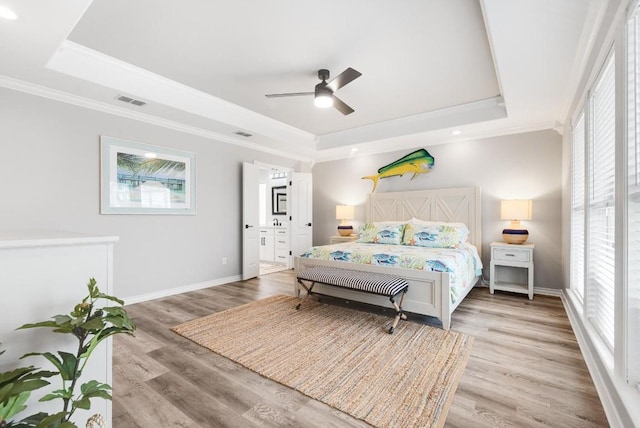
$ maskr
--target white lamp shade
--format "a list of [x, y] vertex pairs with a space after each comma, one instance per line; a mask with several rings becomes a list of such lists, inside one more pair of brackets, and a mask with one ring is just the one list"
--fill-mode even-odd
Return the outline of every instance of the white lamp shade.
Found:
[[501, 220], [532, 220], [532, 200], [502, 200], [501, 203]]
[[354, 219], [354, 206], [344, 205], [340, 205], [336, 206], [336, 219], [341, 220], [350, 220]]

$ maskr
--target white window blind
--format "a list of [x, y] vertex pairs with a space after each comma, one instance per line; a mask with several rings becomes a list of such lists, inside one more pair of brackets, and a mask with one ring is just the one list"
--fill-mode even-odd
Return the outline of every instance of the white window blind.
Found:
[[571, 221], [570, 286], [573, 291], [577, 293], [581, 300], [584, 298], [584, 282], [585, 273], [584, 269], [585, 217], [585, 122], [584, 113], [581, 113], [572, 130], [572, 204]]
[[627, 326], [627, 379], [630, 383], [640, 385], [640, 24], [637, 9], [628, 24], [628, 86], [627, 90], [628, 104], [628, 155], [627, 172], [628, 176], [627, 187], [627, 314], [626, 322]]
[[591, 126], [589, 131], [588, 210], [589, 208], [587, 246], [587, 266], [586, 303], [587, 317], [612, 352], [614, 344], [614, 318], [615, 250], [614, 246], [615, 218], [614, 214], [615, 194], [615, 81], [614, 56], [612, 55], [607, 61], [593, 89], [590, 99], [590, 119]]

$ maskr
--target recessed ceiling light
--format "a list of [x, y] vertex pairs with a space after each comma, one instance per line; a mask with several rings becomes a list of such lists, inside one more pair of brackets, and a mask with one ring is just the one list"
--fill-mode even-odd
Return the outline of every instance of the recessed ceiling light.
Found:
[[0, 18], [2, 18], [10, 20], [15, 20], [17, 19], [17, 15], [11, 10], [6, 7], [2, 6], [0, 6]]
[[353, 147], [349, 150], [353, 153], [354, 153], [358, 151], [359, 149], [357, 147]]
[[459, 135], [463, 132], [459, 130], [455, 130], [451, 132], [451, 135]]

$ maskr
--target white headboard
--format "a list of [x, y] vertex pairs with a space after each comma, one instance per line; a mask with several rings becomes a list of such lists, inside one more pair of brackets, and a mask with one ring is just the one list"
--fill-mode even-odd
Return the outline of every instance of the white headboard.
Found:
[[373, 193], [369, 195], [366, 210], [366, 218], [367, 222], [390, 220], [409, 220], [414, 217], [423, 220], [433, 221], [460, 222], [466, 224], [470, 232], [469, 242], [476, 246], [480, 254], [482, 245], [481, 234], [481, 195], [479, 187], [462, 187], [460, 188], [437, 189], [401, 192]]

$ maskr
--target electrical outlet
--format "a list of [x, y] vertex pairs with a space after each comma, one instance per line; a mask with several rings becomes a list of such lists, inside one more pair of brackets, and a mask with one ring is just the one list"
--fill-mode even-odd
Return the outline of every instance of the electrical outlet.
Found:
[[225, 265], [227, 264], [227, 257], [223, 257], [222, 260], [222, 264]]

